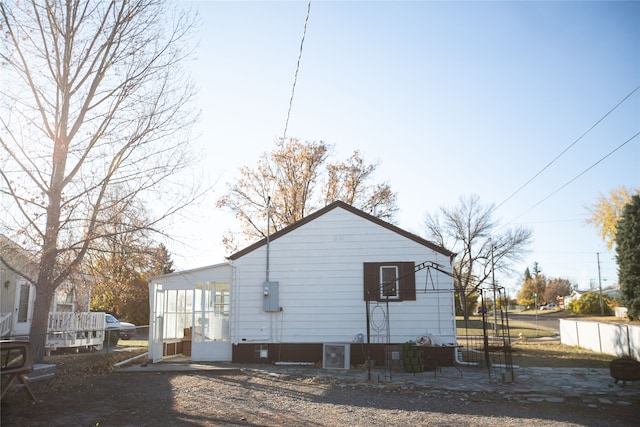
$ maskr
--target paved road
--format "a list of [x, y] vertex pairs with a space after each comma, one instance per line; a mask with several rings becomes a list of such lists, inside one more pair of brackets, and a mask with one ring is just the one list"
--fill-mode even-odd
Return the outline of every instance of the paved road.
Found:
[[532, 311], [531, 314], [509, 313], [508, 315], [510, 320], [525, 323], [534, 327], [537, 325], [540, 329], [552, 330], [559, 333], [559, 320], [563, 315], [563, 311], [554, 311], [550, 312], [542, 311], [538, 311], [537, 317]]

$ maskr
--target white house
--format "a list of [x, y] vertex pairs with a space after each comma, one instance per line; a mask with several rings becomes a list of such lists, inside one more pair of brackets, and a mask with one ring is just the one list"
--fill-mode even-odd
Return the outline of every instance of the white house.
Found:
[[11, 271], [9, 264], [15, 265], [29, 272], [34, 272], [36, 267], [29, 253], [25, 251], [18, 245], [0, 233], [0, 336], [5, 337], [14, 336], [24, 336], [29, 335], [35, 297], [35, 286], [25, 279]]
[[[345, 367], [361, 363], [370, 358], [381, 364], [388, 345], [406, 343], [428, 333], [438, 337], [440, 342], [454, 344], [456, 339], [453, 281], [451, 275], [453, 253], [428, 241], [342, 202], [335, 202], [286, 228], [230, 256], [225, 263], [157, 277], [150, 280], [151, 327], [149, 345], [150, 356], [155, 362], [161, 359], [168, 342], [188, 343], [193, 361], [274, 362], [325, 362], [337, 355], [339, 364], [344, 363]], [[442, 358], [453, 363], [453, 348], [447, 347]], [[432, 350], [441, 354], [444, 348]]]
[[[7, 237], [0, 233], [0, 337], [4, 339], [25, 339], [30, 336], [36, 293], [36, 286], [24, 277], [13, 271], [17, 269], [30, 276], [35, 278], [38, 266], [34, 261], [34, 256]], [[65, 281], [56, 290], [50, 306], [46, 343], [47, 350], [65, 347], [102, 347], [104, 332], [104, 313], [89, 313], [88, 294], [84, 302], [78, 295], [78, 284], [70, 281]]]

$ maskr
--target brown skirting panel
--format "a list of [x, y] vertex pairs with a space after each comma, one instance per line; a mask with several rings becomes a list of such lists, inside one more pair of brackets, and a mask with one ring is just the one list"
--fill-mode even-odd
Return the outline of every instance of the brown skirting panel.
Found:
[[183, 351], [183, 342], [181, 341], [174, 341], [170, 342], [164, 342], [163, 345], [163, 356], [171, 356], [179, 354], [184, 354]]
[[[263, 363], [270, 364], [278, 362], [301, 362], [322, 364], [323, 343], [292, 343], [270, 344], [242, 343], [233, 346], [232, 355], [232, 363]], [[351, 343], [350, 352], [351, 366], [363, 365], [367, 358], [374, 360], [376, 365], [384, 367], [386, 358], [390, 348], [399, 348], [402, 344], [391, 345], [379, 344]], [[454, 347], [423, 347], [423, 358], [438, 361], [439, 366], [454, 366]]]

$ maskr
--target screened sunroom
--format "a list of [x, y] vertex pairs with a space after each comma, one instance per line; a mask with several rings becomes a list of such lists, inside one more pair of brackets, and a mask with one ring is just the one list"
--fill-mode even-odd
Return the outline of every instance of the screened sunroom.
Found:
[[230, 299], [233, 267], [227, 263], [155, 277], [150, 280], [150, 320], [149, 357], [155, 362], [160, 361], [165, 355], [168, 344], [188, 343], [192, 360], [197, 361], [210, 360], [231, 361], [232, 355], [230, 336]]

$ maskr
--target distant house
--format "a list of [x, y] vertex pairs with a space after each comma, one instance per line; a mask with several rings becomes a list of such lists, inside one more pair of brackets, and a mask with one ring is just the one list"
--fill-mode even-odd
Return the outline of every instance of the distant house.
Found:
[[[0, 337], [5, 338], [23, 339], [30, 336], [36, 292], [35, 284], [13, 271], [10, 266], [33, 278], [36, 277], [37, 267], [33, 255], [4, 235], [0, 234]], [[79, 303], [76, 284], [68, 280], [58, 287], [51, 302], [49, 320], [47, 341], [46, 345], [49, 350], [61, 347], [102, 346], [102, 332], [96, 329], [104, 329], [104, 313], [89, 313], [89, 300]], [[85, 329], [90, 329], [90, 335]]]
[[583, 291], [575, 290], [574, 288], [569, 296], [565, 296], [563, 302], [565, 308], [568, 307], [568, 306], [571, 302], [576, 301], [583, 295], [587, 293], [587, 291]]
[[2, 337], [13, 336], [24, 336], [29, 334], [35, 298], [35, 286], [27, 280], [12, 271], [8, 266], [12, 265], [33, 275], [37, 268], [30, 254], [17, 244], [5, 236], [0, 234], [0, 259], [6, 262], [0, 261], [0, 332]]
[[[334, 202], [286, 228], [230, 256], [225, 263], [160, 276], [150, 280], [151, 306], [149, 352], [154, 361], [161, 360], [169, 344], [182, 342], [194, 361], [273, 362], [317, 362], [351, 365], [363, 363], [369, 357], [383, 364], [386, 349], [391, 345], [415, 341], [420, 335], [431, 334], [438, 337], [438, 342], [454, 344], [456, 336], [452, 270], [452, 252], [342, 202]], [[453, 347], [448, 347], [449, 356], [452, 361]]]
[[607, 296], [607, 297], [616, 299], [620, 299], [621, 295], [620, 292], [620, 288], [619, 284], [615, 284], [610, 286], [603, 288], [602, 293]]
[[[569, 303], [579, 300], [582, 296], [590, 292], [597, 293], [601, 291], [598, 289], [591, 289], [586, 291], [577, 290], [573, 290], [569, 296], [565, 296], [563, 301], [565, 309]], [[618, 284], [616, 284], [602, 289], [602, 295], [611, 298], [620, 299], [620, 289]]]

